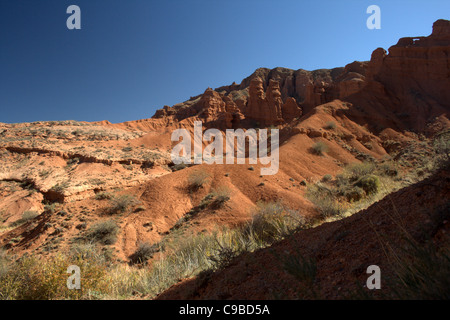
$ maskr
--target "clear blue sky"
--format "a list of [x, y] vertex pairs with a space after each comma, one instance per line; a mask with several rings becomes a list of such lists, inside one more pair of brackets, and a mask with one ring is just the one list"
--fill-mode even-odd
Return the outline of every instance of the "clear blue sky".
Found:
[[[378, 47], [387, 48], [395, 44], [399, 37], [429, 35], [434, 21], [440, 18], [450, 19], [450, 0], [415, 1], [349, 0], [312, 1], [288, 0], [161, 0], [157, 1], [141, 0], [0, 0], [0, 122], [24, 122], [46, 120], [79, 120], [94, 121], [106, 119], [114, 123], [151, 117], [156, 109], [183, 101], [203, 92], [207, 87], [217, 87], [240, 81], [259, 67], [283, 67], [309, 70], [342, 66], [355, 60], [369, 60], [372, 51]], [[381, 30], [366, 29], [367, 6], [375, 4], [381, 7]], [[66, 9], [73, 3], [81, 8], [81, 30], [68, 30]]]

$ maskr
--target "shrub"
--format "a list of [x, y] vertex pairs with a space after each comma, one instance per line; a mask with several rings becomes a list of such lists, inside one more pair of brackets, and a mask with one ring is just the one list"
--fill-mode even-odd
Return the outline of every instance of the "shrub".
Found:
[[136, 251], [130, 258], [132, 263], [145, 263], [148, 259], [152, 258], [154, 254], [158, 251], [158, 249], [157, 245], [151, 244], [147, 242], [144, 242], [139, 245]]
[[202, 170], [198, 170], [193, 172], [188, 176], [188, 182], [189, 190], [191, 191], [195, 191], [201, 188], [206, 182], [209, 177], [208, 173]]
[[326, 182], [331, 181], [333, 177], [331, 176], [333, 175], [327, 174], [323, 176], [321, 180], [322, 182]]
[[27, 222], [39, 216], [39, 213], [35, 211], [25, 211], [22, 216], [21, 220], [24, 222]]
[[319, 184], [312, 185], [308, 187], [306, 193], [306, 197], [317, 207], [322, 218], [326, 218], [340, 215], [345, 212], [342, 207], [337, 200], [337, 193], [336, 191], [322, 185], [323, 184], [317, 183]]
[[26, 223], [32, 220], [38, 216], [39, 216], [39, 213], [35, 211], [26, 211], [22, 214], [22, 218], [19, 219], [11, 224], [13, 227]]
[[336, 123], [332, 121], [328, 122], [327, 122], [324, 128], [328, 130], [332, 130], [336, 128]]
[[97, 242], [106, 245], [112, 244], [116, 242], [119, 229], [119, 227], [114, 220], [110, 220], [99, 222], [93, 225], [87, 230], [85, 239], [92, 242]]
[[126, 194], [118, 196], [114, 197], [113, 196], [110, 200], [111, 205], [110, 209], [110, 213], [112, 214], [121, 213], [125, 212], [128, 208], [136, 205], [140, 203], [136, 198], [135, 196], [127, 194]]
[[435, 152], [437, 156], [437, 159], [436, 159], [438, 166], [445, 166], [449, 164], [450, 160], [450, 131], [445, 131], [438, 134], [433, 141], [433, 145]]
[[129, 147], [126, 147], [122, 148], [122, 151], [125, 152], [129, 152], [133, 150], [133, 148], [128, 146]]
[[179, 163], [181, 164], [176, 164], [171, 167], [172, 171], [176, 171], [184, 169], [188, 167], [188, 165], [184, 163]]
[[52, 203], [50, 204], [46, 204], [44, 207], [45, 212], [47, 212], [54, 213], [56, 209], [56, 203]]
[[92, 242], [85, 243], [74, 243], [70, 248], [68, 254], [70, 259], [87, 260], [94, 260], [98, 262], [105, 263], [110, 261], [111, 257], [107, 255], [106, 251], [101, 251], [96, 243]]
[[51, 188], [52, 191], [59, 193], [63, 193], [65, 189], [67, 189], [69, 185], [69, 182], [67, 181], [63, 181], [65, 182], [58, 183]]
[[0, 248], [0, 280], [7, 275], [11, 268], [12, 263], [11, 262], [10, 257], [9, 257], [4, 249]]
[[379, 191], [380, 185], [380, 181], [378, 177], [374, 175], [366, 175], [358, 180], [355, 184], [355, 186], [359, 187], [365, 191], [368, 195], [375, 194]]
[[300, 216], [297, 211], [290, 210], [278, 202], [259, 202], [250, 223], [245, 227], [243, 233], [261, 245], [271, 244], [291, 234], [305, 223], [304, 218]]
[[367, 162], [364, 162], [360, 163], [353, 163], [346, 166], [344, 170], [344, 177], [350, 180], [351, 181], [355, 181], [366, 175], [372, 174], [374, 171], [376, 167], [374, 163]]
[[392, 162], [387, 162], [383, 163], [378, 167], [376, 171], [385, 176], [394, 177], [398, 175], [398, 170], [396, 165]]
[[[69, 259], [65, 254], [59, 254], [53, 257], [42, 259], [33, 255], [29, 256], [24, 256], [14, 263], [7, 274], [0, 278], [0, 299], [23, 300], [41, 300], [64, 299], [92, 299], [94, 292], [106, 292], [108, 288], [108, 284], [105, 280], [106, 272], [105, 266], [98, 261], [94, 260]], [[83, 270], [81, 288], [80, 290], [71, 290], [67, 288], [67, 267], [72, 264], [77, 265]]]
[[67, 161], [67, 165], [70, 166], [78, 164], [80, 161], [80, 159], [78, 158], [72, 158]]
[[212, 196], [214, 197], [213, 203], [215, 207], [221, 207], [230, 199], [231, 191], [228, 187], [223, 186], [216, 189], [212, 192]]
[[107, 192], [99, 192], [95, 195], [95, 199], [98, 200], [110, 199], [112, 198], [112, 194]]
[[365, 191], [361, 188], [356, 186], [355, 187], [347, 189], [344, 193], [343, 195], [345, 196], [347, 201], [352, 202], [361, 200], [365, 195]]
[[328, 152], [329, 149], [327, 145], [323, 142], [320, 141], [316, 143], [312, 146], [312, 153], [318, 155], [322, 155], [327, 152]]

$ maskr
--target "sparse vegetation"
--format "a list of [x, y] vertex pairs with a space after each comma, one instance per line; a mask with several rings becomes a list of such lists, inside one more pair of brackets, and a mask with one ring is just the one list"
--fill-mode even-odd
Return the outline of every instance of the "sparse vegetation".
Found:
[[271, 202], [267, 203], [261, 202], [258, 203], [252, 219], [243, 229], [243, 234], [254, 242], [255, 242], [262, 246], [268, 245], [289, 235], [299, 228], [304, 226], [306, 222], [305, 218], [298, 213], [297, 211], [287, 208], [278, 202]]
[[328, 152], [329, 148], [328, 147], [324, 142], [320, 141], [318, 142], [316, 142], [312, 147], [312, 153], [318, 155], [322, 156], [324, 153]]
[[[327, 175], [322, 178], [320, 182], [308, 185], [306, 196], [312, 202], [316, 205], [323, 219], [342, 216], [347, 210], [351, 208], [353, 203], [359, 202], [365, 199], [369, 203], [371, 197], [379, 193], [381, 186], [380, 177], [374, 174], [379, 171], [374, 163], [366, 162], [360, 163], [353, 163], [346, 166], [341, 174], [336, 175], [334, 182], [331, 175]], [[385, 181], [389, 180], [392, 173], [388, 170], [391, 170], [390, 164], [389, 169], [384, 168], [381, 170], [384, 174], [388, 173]]]
[[230, 201], [231, 191], [228, 187], [222, 186], [218, 188], [213, 190], [212, 195], [214, 199], [213, 201], [214, 203], [214, 207], [219, 208], [221, 208], [229, 199]]
[[134, 263], [143, 263], [147, 262], [148, 259], [152, 258], [154, 254], [158, 251], [158, 249], [157, 245], [153, 245], [147, 242], [142, 242], [138, 247], [136, 251], [131, 257], [131, 262]]
[[450, 131], [445, 131], [438, 134], [433, 141], [433, 145], [437, 158], [436, 160], [439, 166], [445, 166], [449, 164], [450, 162]]
[[339, 203], [336, 190], [321, 183], [319, 183], [312, 185], [308, 186], [306, 195], [309, 200], [315, 204], [318, 209], [321, 216], [324, 219], [331, 217], [338, 216], [345, 212], [344, 208], [341, 203]]
[[69, 182], [67, 181], [63, 181], [65, 182], [58, 183], [51, 188], [51, 190], [58, 193], [62, 193], [68, 188], [69, 184]]
[[95, 199], [98, 200], [103, 200], [108, 199], [108, 200], [112, 198], [114, 196], [111, 193], [107, 192], [98, 192], [97, 194], [96, 192]]
[[[108, 286], [106, 275], [107, 270], [103, 261], [92, 258], [87, 259], [79, 258], [74, 258], [64, 254], [59, 254], [49, 259], [40, 259], [35, 256], [25, 256], [13, 263], [6, 257], [2, 257], [0, 263], [0, 268], [9, 272], [0, 272], [0, 299], [33, 300], [64, 299], [94, 299], [99, 292], [107, 292]], [[83, 271], [83, 281], [81, 290], [69, 290], [66, 285], [67, 277], [67, 267], [72, 264], [79, 266]]]
[[35, 211], [25, 211], [22, 215], [22, 217], [13, 223], [12, 224], [11, 226], [14, 227], [21, 225], [30, 221], [39, 216], [39, 213]]
[[102, 221], [94, 224], [86, 231], [85, 238], [88, 242], [97, 242], [106, 245], [114, 244], [117, 239], [117, 235], [119, 231], [119, 227], [114, 220], [105, 220], [107, 221]]
[[367, 195], [375, 194], [379, 191], [380, 187], [380, 181], [378, 177], [374, 175], [366, 175], [362, 177], [355, 183], [355, 186], [359, 187], [366, 192]]
[[122, 213], [126, 212], [129, 208], [139, 204], [140, 203], [136, 198], [135, 196], [127, 194], [116, 196], [110, 198], [110, 203], [111, 205], [109, 209], [109, 213], [111, 214], [115, 214]]
[[336, 128], [336, 123], [332, 121], [328, 122], [327, 122], [324, 128], [328, 130], [332, 130]]
[[202, 170], [198, 170], [193, 172], [188, 176], [188, 187], [191, 192], [196, 191], [201, 188], [203, 187], [209, 177], [208, 173]]

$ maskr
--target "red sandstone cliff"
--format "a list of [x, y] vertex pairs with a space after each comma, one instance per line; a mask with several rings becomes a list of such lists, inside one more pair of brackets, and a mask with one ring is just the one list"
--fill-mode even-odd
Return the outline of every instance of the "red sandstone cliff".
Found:
[[316, 106], [337, 99], [350, 102], [354, 106], [347, 115], [360, 123], [366, 124], [376, 131], [389, 127], [401, 130], [426, 131], [428, 124], [443, 114], [447, 114], [450, 108], [450, 21], [440, 19], [434, 23], [432, 35], [425, 37], [403, 38], [395, 45], [389, 48], [389, 54], [381, 47], [374, 51], [369, 62], [354, 61], [343, 68], [323, 69], [312, 71], [277, 68], [273, 69], [261, 68], [238, 84], [220, 87], [213, 90], [208, 88], [203, 94], [171, 107], [166, 106], [155, 113], [154, 118], [169, 118], [179, 121], [196, 115], [208, 126], [213, 126], [223, 129], [228, 128], [277, 125], [287, 123], [309, 112]]

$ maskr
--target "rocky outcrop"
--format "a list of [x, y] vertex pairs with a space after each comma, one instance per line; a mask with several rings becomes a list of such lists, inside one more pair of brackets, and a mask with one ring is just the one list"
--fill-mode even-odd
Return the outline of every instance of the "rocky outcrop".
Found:
[[366, 80], [366, 85], [362, 93], [352, 97], [351, 101], [358, 104], [366, 110], [387, 110], [392, 113], [396, 120], [399, 128], [418, 131], [423, 131], [427, 123], [437, 117], [450, 111], [450, 21], [439, 20], [434, 23], [432, 35], [425, 37], [415, 37], [401, 38], [396, 45], [389, 48], [389, 55], [382, 47], [375, 50], [367, 67]]
[[[269, 69], [265, 68], [259, 68], [251, 75], [243, 80], [239, 85], [235, 83], [229, 86], [224, 86], [214, 90], [209, 88], [201, 95], [172, 107], [166, 106], [156, 112], [153, 118], [172, 118], [180, 121], [189, 117], [199, 115], [206, 124], [213, 124], [222, 128], [231, 128], [242, 125], [253, 126], [257, 124], [264, 126], [280, 124], [291, 121], [309, 111], [316, 106], [352, 94], [361, 89], [364, 78], [366, 63], [356, 62], [345, 68], [325, 69], [311, 71], [282, 68]], [[224, 102], [228, 107], [225, 111]], [[243, 118], [247, 120], [242, 123]]]
[[255, 120], [260, 125], [265, 126], [282, 122], [281, 108], [282, 104], [281, 95], [279, 85], [275, 80], [272, 79], [266, 93], [264, 92], [263, 81], [259, 78], [255, 78], [250, 82], [248, 105], [245, 112], [246, 118]]
[[[179, 121], [192, 116], [198, 116], [206, 123], [214, 124], [220, 128], [235, 128], [241, 126], [253, 126], [257, 124], [265, 126], [287, 123], [309, 112], [316, 106], [330, 102], [336, 99], [351, 102], [356, 108], [348, 112], [356, 122], [374, 126], [379, 130], [387, 126], [394, 126], [399, 129], [423, 130], [431, 119], [449, 111], [450, 103], [450, 21], [440, 19], [434, 23], [432, 35], [425, 37], [401, 38], [396, 45], [389, 48], [389, 54], [381, 47], [374, 51], [369, 62], [354, 61], [343, 68], [325, 69], [311, 71], [282, 68], [260, 68], [240, 83], [206, 90], [204, 94], [172, 107], [166, 106], [155, 114], [155, 118], [169, 117]], [[389, 119], [385, 124], [379, 119]]]
[[230, 97], [224, 96], [209, 87], [204, 93], [200, 99], [196, 106], [200, 108], [200, 112], [198, 115], [206, 124], [211, 123], [216, 123], [216, 127], [220, 129], [226, 129], [235, 127], [239, 125], [240, 121], [243, 117], [238, 107]]

